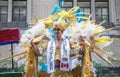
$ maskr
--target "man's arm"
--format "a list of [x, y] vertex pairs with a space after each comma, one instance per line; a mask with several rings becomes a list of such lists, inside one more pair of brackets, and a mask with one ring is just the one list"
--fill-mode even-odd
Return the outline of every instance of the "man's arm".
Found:
[[31, 44], [32, 47], [34, 51], [38, 56], [42, 56], [42, 55], [39, 51], [39, 50], [36, 45], [37, 44], [38, 44], [40, 40], [38, 42], [38, 39], [33, 40], [35, 39], [33, 39], [30, 44]]

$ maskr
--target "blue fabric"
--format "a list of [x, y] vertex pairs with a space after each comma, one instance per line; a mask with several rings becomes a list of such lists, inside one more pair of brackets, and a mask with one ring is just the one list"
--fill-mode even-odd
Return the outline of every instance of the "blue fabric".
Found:
[[42, 70], [47, 72], [47, 65], [46, 64], [42, 64], [41, 69]]
[[55, 68], [60, 68], [60, 65], [55, 65]]
[[13, 42], [0, 42], [0, 45], [7, 45], [13, 43], [11, 44], [15, 43], [19, 43], [19, 41], [15, 41]]
[[62, 8], [59, 6], [57, 5], [56, 4], [50, 14], [53, 14], [59, 11], [62, 11]]

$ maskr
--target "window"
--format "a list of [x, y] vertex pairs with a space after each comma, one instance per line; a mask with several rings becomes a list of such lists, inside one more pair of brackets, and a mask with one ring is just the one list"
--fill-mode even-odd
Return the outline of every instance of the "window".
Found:
[[68, 10], [72, 8], [73, 6], [73, 0], [64, 0], [64, 1], [63, 5], [62, 3], [59, 3], [60, 7], [61, 7], [66, 10]]
[[13, 21], [16, 22], [26, 22], [26, 18], [27, 6], [27, 1], [25, 0], [20, 0], [22, 1], [16, 0], [14, 0], [13, 3]]
[[96, 0], [95, 4], [96, 14], [96, 23], [99, 23], [105, 20], [107, 22], [109, 22], [109, 13], [108, 10], [109, 12], [108, 5], [108, 1], [106, 0], [104, 0], [104, 2], [99, 1], [101, 0]]
[[78, 0], [77, 5], [78, 6], [80, 7], [81, 11], [81, 12], [86, 13], [88, 14], [83, 14], [83, 16], [89, 16], [91, 12], [90, 1], [92, 0]]
[[1, 1], [3, 0], [0, 0], [0, 22], [3, 23], [7, 23], [8, 10], [8, 1], [7, 0]]

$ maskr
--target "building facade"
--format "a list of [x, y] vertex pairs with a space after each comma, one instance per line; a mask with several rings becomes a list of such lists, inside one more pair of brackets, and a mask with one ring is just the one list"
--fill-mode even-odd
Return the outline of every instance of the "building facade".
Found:
[[[64, 4], [59, 3], [58, 0], [0, 0], [0, 29], [5, 28], [18, 27], [22, 29], [20, 30], [28, 29], [28, 27], [32, 25], [32, 18], [36, 17], [38, 19], [42, 19], [49, 16], [49, 15], [55, 4], [59, 5], [61, 7], [66, 10], [67, 10], [75, 6], [79, 6], [81, 8], [81, 12], [85, 12], [89, 13], [87, 15], [93, 14], [92, 15], [92, 20], [96, 20], [96, 23], [99, 23], [105, 20], [107, 24], [108, 22], [108, 27], [112, 25], [113, 26], [115, 26], [117, 30], [113, 30], [113, 31], [108, 33], [112, 34], [120, 34], [120, 30], [119, 32], [120, 26], [120, 0], [63, 0], [65, 1]], [[116, 40], [109, 48], [115, 53], [117, 58], [120, 58], [119, 55], [120, 53], [117, 51], [120, 51], [120, 43], [119, 45], [120, 40]], [[0, 57], [5, 57], [4, 53], [9, 51], [10, 50], [10, 46], [7, 46], [7, 51], [5, 47], [3, 50], [3, 46], [0, 46]]]
[[120, 0], [63, 0], [65, 1], [63, 5], [62, 4], [57, 1], [59, 0], [0, 0], [0, 28], [11, 27], [11, 26], [15, 27], [13, 26], [23, 27], [28, 26], [33, 23], [32, 22], [31, 19], [35, 17], [39, 18], [37, 19], [42, 19], [46, 17], [48, 17], [48, 16], [50, 12], [53, 8], [55, 4], [57, 4], [61, 6], [63, 8], [67, 10], [73, 7], [74, 6], [78, 6], [80, 7], [82, 12], [87, 12], [89, 16], [91, 13], [92, 15], [92, 19], [97, 21], [96, 22], [98, 23], [104, 20], [107, 22], [109, 22], [115, 24], [117, 27], [120, 21]]

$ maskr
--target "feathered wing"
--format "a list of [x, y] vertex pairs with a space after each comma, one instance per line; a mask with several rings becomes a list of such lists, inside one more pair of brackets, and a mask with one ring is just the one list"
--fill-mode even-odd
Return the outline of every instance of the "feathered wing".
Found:
[[[25, 52], [26, 52], [30, 49], [31, 45], [30, 44], [31, 40], [35, 38], [35, 37], [42, 36], [46, 35], [45, 34], [44, 32], [45, 30], [45, 26], [43, 22], [39, 22], [41, 23], [37, 23], [36, 25], [29, 29], [24, 32], [21, 37], [20, 42], [15, 48], [14, 51], [16, 53], [20, 53], [24, 51]], [[26, 54], [21, 54], [23, 55], [20, 55], [14, 58], [17, 62], [18, 66], [19, 66], [26, 63]], [[41, 38], [42, 38], [43, 37], [41, 37]]]
[[106, 51], [102, 49], [104, 48], [111, 44], [113, 41], [110, 37], [106, 36], [100, 36], [103, 34], [101, 33], [108, 30], [104, 30], [106, 29], [100, 26], [98, 27], [94, 30], [94, 35], [97, 34], [99, 35], [94, 36], [94, 52], [92, 54], [93, 61], [95, 61], [95, 62], [100, 64], [104, 66], [112, 66], [112, 64], [108, 59], [108, 57], [114, 58], [110, 55], [112, 54], [110, 54]]
[[[93, 49], [92, 52], [90, 49], [90, 52], [92, 60], [96, 62], [97, 63], [99, 63], [106, 66], [112, 65], [110, 61], [109, 62], [108, 57], [114, 58], [110, 56], [112, 55], [110, 54], [106, 51], [102, 49], [104, 48], [112, 43], [113, 41], [110, 37], [106, 36], [102, 36], [102, 32], [103, 33], [112, 29], [113, 28], [107, 29], [106, 30], [103, 26], [97, 25], [96, 25], [89, 20], [85, 21], [87, 22], [84, 21], [80, 23], [78, 23], [75, 25], [76, 31], [76, 32], [75, 36], [79, 36], [77, 37], [82, 36], [87, 38], [84, 39], [90, 43], [90, 47], [94, 48]], [[77, 35], [77, 31], [78, 33], [80, 35]], [[91, 38], [92, 36], [92, 40]]]

